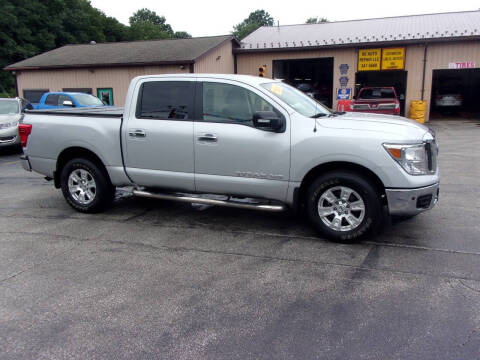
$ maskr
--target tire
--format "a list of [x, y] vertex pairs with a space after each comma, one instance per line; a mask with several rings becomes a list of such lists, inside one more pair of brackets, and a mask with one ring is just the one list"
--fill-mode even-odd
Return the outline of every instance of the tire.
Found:
[[376, 232], [382, 222], [382, 208], [380, 200], [380, 196], [373, 185], [363, 177], [351, 172], [343, 171], [335, 171], [320, 176], [311, 184], [307, 191], [306, 208], [310, 220], [322, 236], [334, 241], [350, 243], [358, 240], [367, 233]]
[[63, 168], [61, 172], [60, 180], [62, 192], [68, 204], [76, 210], [85, 213], [94, 213], [99, 212], [105, 209], [112, 203], [115, 193], [115, 188], [111, 183], [106, 171], [100, 166], [91, 160], [83, 158], [76, 158], [69, 161]]

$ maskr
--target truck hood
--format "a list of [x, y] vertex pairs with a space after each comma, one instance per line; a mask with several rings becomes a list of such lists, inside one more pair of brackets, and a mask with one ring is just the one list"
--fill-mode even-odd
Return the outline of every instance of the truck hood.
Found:
[[0, 114], [0, 124], [8, 123], [21, 120], [22, 115], [20, 114]]
[[403, 136], [401, 137], [414, 138], [413, 140], [422, 139], [425, 134], [429, 129], [425, 126], [413, 120], [398, 116], [378, 114], [353, 112], [348, 112], [343, 115], [340, 115], [327, 118], [321, 118], [319, 123], [320, 125], [328, 128], [347, 129], [356, 130], [373, 131], [393, 134]]

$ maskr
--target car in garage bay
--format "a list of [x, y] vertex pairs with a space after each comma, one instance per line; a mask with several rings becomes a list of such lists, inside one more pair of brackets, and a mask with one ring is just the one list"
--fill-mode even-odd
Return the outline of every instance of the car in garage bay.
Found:
[[394, 87], [363, 87], [359, 92], [352, 103], [351, 107], [353, 112], [364, 112], [391, 115], [400, 115], [400, 103]]

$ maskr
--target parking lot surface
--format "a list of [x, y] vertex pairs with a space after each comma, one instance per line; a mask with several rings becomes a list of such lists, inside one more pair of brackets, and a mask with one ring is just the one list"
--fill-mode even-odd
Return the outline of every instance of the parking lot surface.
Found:
[[126, 189], [118, 191], [114, 206], [107, 212], [95, 215], [78, 214], [68, 206], [59, 191], [39, 175], [21, 170], [17, 153], [0, 150], [0, 359], [480, 359], [480, 148], [480, 122], [462, 120], [431, 123], [439, 139], [441, 179], [440, 201], [435, 209], [409, 220], [388, 222], [380, 236], [352, 245], [337, 244], [318, 238], [306, 221], [283, 214], [271, 214], [215, 207], [200, 211], [190, 205], [133, 198]]

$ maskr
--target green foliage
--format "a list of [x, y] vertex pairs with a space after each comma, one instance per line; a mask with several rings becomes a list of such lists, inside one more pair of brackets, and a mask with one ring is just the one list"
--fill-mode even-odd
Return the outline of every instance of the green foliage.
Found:
[[140, 21], [135, 23], [130, 26], [130, 36], [132, 40], [142, 40], [159, 39], [163, 39], [172, 38], [172, 34], [169, 33], [163, 30], [161, 26], [155, 25], [149, 22], [144, 21]]
[[8, 65], [67, 44], [87, 43], [93, 40], [99, 43], [132, 40], [142, 40], [172, 38], [185, 38], [192, 36], [185, 32], [174, 32], [171, 26], [166, 23], [166, 19], [147, 9], [141, 9], [134, 13], [130, 19], [131, 26], [124, 25], [114, 18], [106, 16], [103, 12], [91, 6], [90, 0], [0, 0], [0, 86], [4, 88], [6, 93], [14, 94], [14, 78], [10, 72], [1, 70]]
[[192, 38], [192, 35], [187, 32], [183, 31], [177, 31], [176, 33], [175, 31], [174, 37], [178, 39]]
[[245, 19], [240, 23], [234, 26], [234, 31], [231, 33], [234, 35], [240, 40], [244, 38], [248, 35], [262, 26], [271, 26], [274, 24], [274, 20], [269, 13], [264, 10], [257, 10], [251, 13], [250, 13], [249, 17]]
[[[152, 34], [157, 34], [166, 33], [169, 37], [173, 37], [174, 33], [172, 29], [171, 25], [167, 24], [165, 16], [160, 16], [155, 13], [157, 12], [144, 8], [142, 8], [134, 13], [129, 19], [129, 22], [134, 34], [135, 34], [135, 30], [132, 29], [137, 25], [140, 25], [140, 28], [147, 27]], [[164, 38], [163, 36], [159, 38]]]
[[315, 17], [311, 17], [306, 20], [306, 24], [311, 24], [324, 23], [328, 22], [328, 19], [323, 17], [321, 18]]

